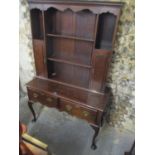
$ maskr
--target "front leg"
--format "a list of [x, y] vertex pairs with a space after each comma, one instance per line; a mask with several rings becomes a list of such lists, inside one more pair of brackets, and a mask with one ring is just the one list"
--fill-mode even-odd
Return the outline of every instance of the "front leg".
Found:
[[99, 120], [98, 128], [94, 128], [95, 132], [94, 136], [93, 137], [91, 148], [94, 150], [97, 148], [96, 143], [96, 139], [99, 133], [100, 129], [103, 125], [105, 122], [104, 123], [107, 113], [107, 108], [102, 114]]
[[95, 132], [94, 136], [93, 137], [91, 148], [94, 150], [97, 148], [96, 141], [96, 139], [99, 133], [100, 127], [98, 128], [94, 128]]
[[31, 121], [36, 122], [36, 115], [32, 105], [33, 105], [33, 102], [32, 101], [28, 101], [28, 105], [30, 110], [31, 111], [33, 116], [33, 120]]

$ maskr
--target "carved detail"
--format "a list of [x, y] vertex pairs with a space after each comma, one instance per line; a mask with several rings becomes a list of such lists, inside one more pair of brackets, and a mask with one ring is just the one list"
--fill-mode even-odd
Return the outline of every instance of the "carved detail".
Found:
[[67, 111], [71, 111], [72, 109], [73, 108], [69, 105], [67, 105], [65, 106]]
[[88, 10], [93, 13], [95, 14], [110, 13], [115, 15], [116, 16], [118, 15], [120, 10], [117, 8], [105, 6], [99, 7], [101, 6], [95, 7], [97, 6], [86, 7], [88, 6], [82, 6], [78, 5], [80, 6], [70, 5], [64, 5], [48, 4], [32, 4], [34, 3], [30, 4], [30, 8], [31, 10], [33, 9], [37, 9], [41, 10], [46, 11], [51, 8], [57, 9], [57, 10], [61, 11], [65, 11], [69, 9], [73, 11], [74, 12], [79, 12], [84, 10]]
[[91, 114], [89, 112], [85, 111], [83, 111], [83, 115], [86, 117], [87, 117]]

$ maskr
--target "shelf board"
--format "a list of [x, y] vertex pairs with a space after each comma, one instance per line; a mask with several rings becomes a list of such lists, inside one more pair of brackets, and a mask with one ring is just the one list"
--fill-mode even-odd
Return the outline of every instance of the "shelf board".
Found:
[[71, 62], [66, 60], [54, 58], [50, 57], [51, 58], [47, 58], [48, 60], [57, 62], [62, 63], [73, 65], [86, 68], [90, 69], [93, 67], [89, 65], [80, 64], [80, 63]]
[[71, 39], [84, 41], [93, 42], [96, 40], [83, 38], [72, 36], [63, 35], [53, 34], [48, 34], [45, 36], [52, 37], [62, 38]]

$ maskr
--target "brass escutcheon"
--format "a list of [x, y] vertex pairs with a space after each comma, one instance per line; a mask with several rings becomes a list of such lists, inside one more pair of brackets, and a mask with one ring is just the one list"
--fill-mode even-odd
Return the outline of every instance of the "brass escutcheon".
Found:
[[49, 102], [50, 102], [54, 101], [52, 99], [48, 97], [46, 100]]
[[39, 96], [37, 93], [33, 93], [33, 97], [36, 98]]
[[72, 106], [68, 105], [65, 106], [67, 111], [71, 111], [72, 110]]
[[90, 113], [86, 111], [83, 111], [83, 114], [86, 118], [89, 114], [90, 116]]

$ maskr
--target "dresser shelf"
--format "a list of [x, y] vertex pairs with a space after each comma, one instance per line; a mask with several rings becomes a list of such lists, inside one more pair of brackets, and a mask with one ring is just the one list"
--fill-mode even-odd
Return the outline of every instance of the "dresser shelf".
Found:
[[68, 64], [72, 65], [86, 68], [90, 69], [93, 67], [91, 66], [82, 64], [69, 61], [68, 61], [61, 59], [59, 59], [50, 57], [46, 59], [48, 59], [48, 60], [57, 62], [61, 63]]
[[94, 42], [96, 40], [91, 39], [83, 38], [72, 36], [63, 35], [55, 34], [49, 34], [45, 35], [48, 37], [52, 37], [61, 38], [70, 39], [77, 40], [90, 42]]

